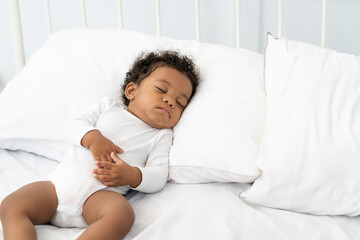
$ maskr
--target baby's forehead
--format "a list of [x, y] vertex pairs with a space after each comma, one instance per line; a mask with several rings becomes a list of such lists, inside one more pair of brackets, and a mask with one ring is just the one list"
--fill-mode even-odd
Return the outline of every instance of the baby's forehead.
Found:
[[172, 80], [174, 76], [174, 74], [180, 76], [180, 75], [184, 76], [187, 80], [189, 80], [187, 74], [184, 72], [176, 68], [171, 66], [166, 65], [164, 66], [159, 66], [153, 69], [152, 70], [148, 76], [153, 76], [155, 75], [159, 77], [160, 80], [162, 78], [166, 80], [167, 78], [170, 80]]

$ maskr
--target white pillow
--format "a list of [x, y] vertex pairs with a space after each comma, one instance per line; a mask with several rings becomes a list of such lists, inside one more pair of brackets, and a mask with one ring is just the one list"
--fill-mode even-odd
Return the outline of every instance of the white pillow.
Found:
[[[67, 146], [61, 135], [64, 122], [68, 116], [81, 110], [104, 96], [119, 97], [121, 85], [126, 73], [139, 53], [143, 51], [153, 51], [157, 49], [174, 49], [191, 56], [201, 71], [201, 83], [194, 98], [184, 113], [183, 118], [175, 130], [175, 139], [170, 161], [173, 181], [197, 182], [222, 180], [227, 181], [251, 181], [260, 174], [255, 163], [265, 119], [265, 98], [262, 71], [263, 61], [261, 55], [249, 51], [191, 41], [183, 41], [128, 31], [108, 30], [91, 30], [73, 29], [52, 34], [43, 46], [35, 53], [22, 71], [12, 80], [0, 95], [0, 148], [20, 149], [49, 157], [59, 161]], [[198, 161], [190, 162], [185, 156], [193, 156]]]
[[266, 97], [264, 88], [263, 71], [263, 57], [247, 50], [202, 44], [196, 62], [201, 70], [203, 81], [199, 87], [198, 91], [185, 111], [179, 123], [174, 129], [174, 142], [170, 152], [170, 170], [169, 177], [173, 182], [186, 183], [193, 183], [217, 181], [222, 182], [253, 182], [260, 174], [255, 164], [263, 132], [265, 117]]
[[262, 144], [257, 163], [263, 173], [248, 191], [240, 195], [248, 201], [265, 206], [321, 215], [345, 215], [354, 216], [360, 214], [360, 58], [349, 54], [345, 54], [304, 43], [292, 41], [283, 38], [277, 40], [269, 36], [265, 60], [265, 84], [268, 98], [266, 127]]
[[59, 32], [51, 35], [40, 49], [35, 52], [27, 64], [15, 78], [10, 81], [5, 89], [0, 94], [0, 147], [14, 150], [18, 149], [31, 152], [57, 160], [60, 160], [67, 146], [63, 139], [62, 133], [64, 121], [72, 114], [80, 111], [105, 96], [116, 98], [120, 96], [120, 89], [125, 75], [139, 52], [143, 50], [157, 48], [168, 45], [175, 42], [164, 38], [158, 39], [153, 37], [132, 32], [120, 32], [116, 30], [90, 30], [75, 29]]

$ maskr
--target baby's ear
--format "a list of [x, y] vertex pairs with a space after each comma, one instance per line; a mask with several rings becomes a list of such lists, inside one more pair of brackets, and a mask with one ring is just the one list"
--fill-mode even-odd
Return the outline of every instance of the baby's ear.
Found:
[[135, 99], [135, 95], [137, 88], [137, 84], [133, 83], [135, 82], [131, 82], [126, 86], [125, 91], [125, 95], [127, 99], [131, 101]]

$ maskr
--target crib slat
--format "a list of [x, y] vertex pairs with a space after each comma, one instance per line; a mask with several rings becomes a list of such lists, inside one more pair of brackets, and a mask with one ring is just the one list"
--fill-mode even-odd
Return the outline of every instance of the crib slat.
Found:
[[49, 0], [45, 0], [46, 9], [47, 23], [48, 30], [48, 34], [49, 36], [52, 32], [52, 27], [51, 18], [50, 7]]
[[321, 36], [321, 47], [325, 47], [326, 30], [326, 8], [327, 2], [328, 1], [324, 0], [322, 2], [322, 19]]
[[18, 0], [9, 0], [8, 2], [10, 19], [13, 45], [14, 49], [14, 56], [15, 60], [16, 72], [19, 72], [25, 64], [25, 59], [24, 50], [23, 39], [21, 21], [20, 17], [19, 4]]
[[283, 0], [278, 0], [278, 37], [281, 38], [283, 34]]
[[196, 40], [200, 41], [200, 0], [195, 0], [195, 17], [196, 21], [195, 25], [196, 27]]
[[241, 11], [240, 4], [240, 0], [236, 0], [236, 7], [235, 5], [236, 11], [236, 25], [235, 23], [236, 29], [236, 47], [239, 48], [240, 48], [240, 31], [241, 33], [240, 24], [240, 9]]
[[117, 3], [117, 7], [118, 19], [118, 23], [120, 31], [122, 28], [123, 30], [123, 21], [122, 6], [122, 0], [118, 0]]
[[83, 28], [87, 28], [86, 14], [85, 1], [86, 0], [81, 0], [81, 4], [82, 20], [82, 26]]
[[156, 12], [156, 28], [157, 36], [161, 36], [161, 23], [160, 8], [160, 0], [155, 0]]

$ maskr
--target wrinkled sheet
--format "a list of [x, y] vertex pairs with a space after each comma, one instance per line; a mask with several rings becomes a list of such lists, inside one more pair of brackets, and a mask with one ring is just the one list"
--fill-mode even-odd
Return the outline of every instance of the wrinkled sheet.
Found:
[[[359, 239], [360, 233], [360, 217], [328, 216], [318, 216], [297, 213], [276, 209], [272, 209], [248, 204], [239, 198], [239, 193], [249, 187], [249, 184], [227, 183], [189, 184], [179, 184], [169, 183], [162, 191], [154, 194], [147, 194], [130, 192], [127, 197], [135, 210], [136, 218], [134, 226], [125, 239], [167, 239], [228, 239], [261, 240], [275, 239], [280, 240], [284, 239], [299, 240], [307, 239], [318, 240], [351, 240]], [[56, 167], [57, 162], [37, 155], [19, 151], [0, 150], [0, 201], [4, 198], [7, 194], [32, 181], [42, 180], [46, 174]], [[49, 225], [36, 226], [39, 240], [51, 239], [56, 240], [75, 239], [77, 235], [81, 233], [81, 229], [74, 228], [64, 229]], [[0, 238], [2, 240], [2, 231], [0, 227]]]

